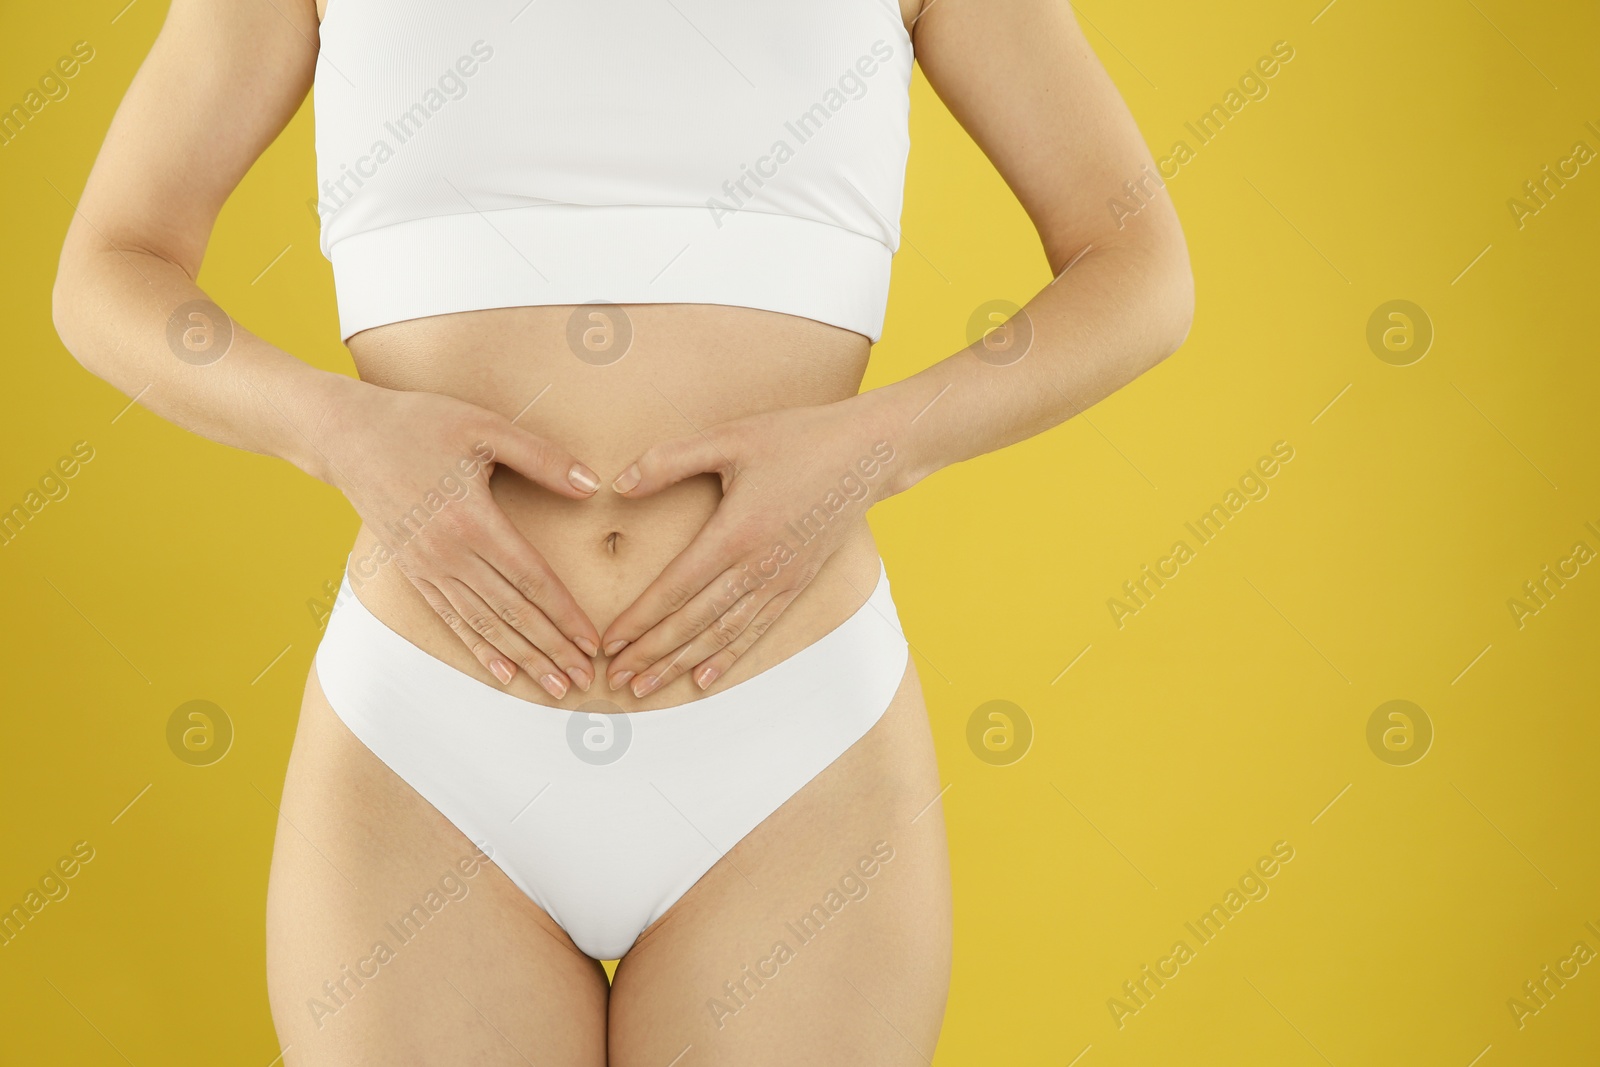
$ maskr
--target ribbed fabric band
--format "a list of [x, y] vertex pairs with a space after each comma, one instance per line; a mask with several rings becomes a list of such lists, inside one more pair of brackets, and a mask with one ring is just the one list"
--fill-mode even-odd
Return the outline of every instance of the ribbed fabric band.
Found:
[[836, 226], [785, 215], [738, 210], [717, 220], [706, 207], [580, 206], [552, 204], [418, 219], [348, 236], [331, 248], [343, 339], [380, 324], [453, 312], [530, 305], [602, 303], [712, 303], [774, 310], [840, 326], [876, 340], [882, 335], [892, 252], [877, 240]]

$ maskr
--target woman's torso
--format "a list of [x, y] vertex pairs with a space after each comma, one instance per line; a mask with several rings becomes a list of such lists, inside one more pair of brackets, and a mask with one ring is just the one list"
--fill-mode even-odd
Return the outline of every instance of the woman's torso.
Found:
[[[752, 309], [699, 305], [639, 305], [626, 308], [531, 307], [477, 311], [390, 324], [355, 335], [349, 345], [362, 379], [383, 387], [446, 394], [517, 419], [517, 425], [566, 447], [608, 482], [651, 444], [726, 420], [788, 407], [839, 401], [858, 391], [869, 347], [863, 336], [813, 321]], [[587, 501], [565, 500], [500, 466], [490, 481], [495, 500], [548, 562], [601, 632], [688, 543], [721, 501], [718, 477], [698, 475], [647, 498], [628, 500], [604, 487]], [[722, 689], [798, 651], [832, 629], [863, 602], [877, 579], [877, 552], [864, 520], [857, 518], [844, 542], [781, 618], [713, 687]], [[398, 568], [388, 564], [360, 584], [359, 598], [378, 618], [423, 650], [490, 684], [498, 685], [449, 627], [437, 617]], [[508, 689], [527, 700], [575, 707], [601, 696], [625, 711], [684, 703], [702, 694], [686, 674], [639, 701], [626, 689], [608, 691], [601, 659], [595, 685], [557, 702], [522, 672]], [[568, 346], [568, 326], [575, 313], [596, 331], [632, 332], [627, 354], [611, 363], [607, 352]], [[378, 542], [364, 525], [351, 554], [356, 559], [372, 557]]]
[[[349, 346], [362, 379], [384, 387], [442, 393], [488, 408], [569, 449], [607, 482], [651, 445], [733, 418], [847, 399], [859, 389], [888, 280], [886, 253], [897, 244], [913, 0], [825, 0], [801, 10], [772, 0], [707, 0], [674, 14], [626, 0], [549, 0], [516, 15], [477, 0], [446, 8], [356, 0], [317, 0], [325, 25], [316, 87], [323, 244], [334, 263]], [[646, 499], [624, 500], [606, 486], [585, 502], [562, 499], [501, 466], [491, 480], [493, 495], [602, 631], [692, 540], [722, 497], [716, 475], [698, 475]], [[878, 577], [877, 551], [861, 518], [783, 617], [713, 686], [724, 689], [811, 644], [862, 604]], [[492, 685], [494, 679], [392, 564], [361, 583], [357, 595], [379, 619], [430, 654]], [[563, 291], [563, 278], [608, 279], [604, 250], [629, 246], [630, 210], [645, 210], [667, 267], [619, 265], [617, 285], [637, 294], [627, 306], [577, 306], [612, 293]], [[603, 697], [624, 710], [681, 704], [702, 694], [686, 674], [641, 700], [605, 686], [603, 659], [590, 692], [569, 691], [563, 707]], [[396, 120], [442, 60], [483, 36], [424, 122]], [[784, 268], [753, 280], [738, 266], [769, 249]], [[556, 702], [521, 672], [508, 688], [528, 701]], [[584, 240], [590, 207], [610, 228], [603, 244]], [[681, 259], [671, 258], [680, 230], [702, 235]], [[377, 539], [363, 526], [352, 558], [371, 556]], [[711, 196], [742, 208], [737, 217], [707, 212]], [[526, 283], [527, 300], [505, 299], [500, 286]], [[576, 229], [546, 222], [577, 211]], [[386, 141], [393, 154], [356, 154]], [[681, 291], [651, 299], [676, 278]], [[606, 39], [564, 41], [604, 29]], [[768, 177], [746, 180], [747, 161]]]

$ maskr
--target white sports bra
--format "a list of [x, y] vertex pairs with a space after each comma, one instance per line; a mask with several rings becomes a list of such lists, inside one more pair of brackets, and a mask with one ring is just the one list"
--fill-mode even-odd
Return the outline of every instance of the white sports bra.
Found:
[[321, 247], [334, 272], [342, 337], [395, 321], [486, 308], [555, 304], [703, 303], [743, 306], [802, 316], [880, 338], [893, 252], [897, 249], [906, 159], [912, 48], [893, 0], [329, 0], [314, 85]]

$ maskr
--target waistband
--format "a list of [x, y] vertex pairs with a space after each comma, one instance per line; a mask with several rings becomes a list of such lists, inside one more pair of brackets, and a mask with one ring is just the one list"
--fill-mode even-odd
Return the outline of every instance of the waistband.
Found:
[[[831, 687], [844, 679], [876, 678], [887, 687], [883, 707], [898, 686], [909, 651], [893, 600], [885, 565], [880, 557], [879, 577], [867, 600], [847, 618], [811, 644], [757, 674], [682, 704], [655, 709], [614, 713], [639, 724], [665, 725], [667, 720], [691, 716], [698, 731], [740, 714], [744, 709], [779, 699], [788, 702], [809, 692], [826, 699]], [[561, 727], [580, 709], [560, 708], [528, 701], [471, 676], [417, 646], [376, 617], [352, 591], [347, 568], [314, 661], [325, 693], [338, 709], [335, 690], [358, 687], [388, 686], [403, 677], [406, 698], [471, 700], [475, 707], [500, 713], [510, 710]], [[883, 659], [891, 660], [892, 676], [880, 666]], [[864, 671], [841, 666], [854, 664], [869, 668]]]

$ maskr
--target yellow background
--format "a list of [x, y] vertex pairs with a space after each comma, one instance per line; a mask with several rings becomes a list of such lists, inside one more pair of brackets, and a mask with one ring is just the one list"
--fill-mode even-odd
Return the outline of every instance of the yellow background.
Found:
[[[1133, 4], [1093, 0], [1078, 15], [1159, 157], [1279, 39], [1296, 56], [1169, 185], [1190, 241], [1199, 299], [1194, 331], [1179, 354], [1081, 419], [1022, 445], [938, 474], [872, 516], [925, 684], [940, 757], [957, 895], [955, 977], [937, 1064], [1551, 1065], [1600, 1063], [1600, 962], [1591, 962], [1519, 1030], [1506, 1002], [1600, 926], [1596, 704], [1600, 563], [1591, 563], [1519, 630], [1506, 602], [1580, 540], [1600, 551], [1595, 320], [1600, 162], [1591, 163], [1520, 230], [1505, 203], [1579, 140], [1600, 151], [1594, 5], [1470, 2]], [[5, 610], [0, 905], [9, 908], [77, 840], [97, 855], [0, 956], [0, 1061], [267, 1064], [277, 1053], [263, 980], [264, 899], [277, 799], [317, 629], [308, 606], [339, 573], [357, 520], [341, 498], [283, 463], [212, 445], [156, 419], [80, 369], [55, 338], [47, 311], [57, 249], [108, 119], [164, 16], [161, 3], [96, 2], [8, 11], [0, 46], [0, 102], [19, 97], [74, 41], [89, 40], [97, 56], [0, 156], [5, 245], [5, 417], [0, 422], [0, 504], [9, 507], [81, 439], [96, 456], [0, 555]], [[964, 345], [967, 316], [986, 300], [1026, 300], [1049, 276], [1026, 216], [918, 76], [904, 232], [887, 324], [867, 385], [898, 379]], [[337, 337], [329, 268], [316, 248], [309, 102], [223, 212], [201, 283], [246, 326], [319, 366], [351, 370]], [[1105, 604], [1280, 439], [1294, 446], [1294, 461], [1121, 630]], [[186, 766], [166, 746], [171, 711], [197, 697], [223, 706], [237, 731], [225, 760]], [[1431, 751], [1409, 767], [1384, 763], [1366, 743], [1369, 716], [1389, 699], [1415, 701], [1435, 728]], [[1367, 319], [1394, 298], [1419, 304], [1437, 335], [1419, 363], [1392, 367], [1367, 346]], [[968, 716], [994, 698], [1016, 702], [1035, 730], [1025, 759], [993, 767], [967, 747]], [[1281, 839], [1296, 853], [1215, 941], [1202, 947], [1184, 930]], [[1196, 957], [1119, 1029], [1106, 1003], [1182, 938]]]

